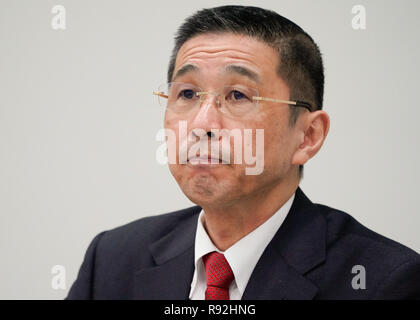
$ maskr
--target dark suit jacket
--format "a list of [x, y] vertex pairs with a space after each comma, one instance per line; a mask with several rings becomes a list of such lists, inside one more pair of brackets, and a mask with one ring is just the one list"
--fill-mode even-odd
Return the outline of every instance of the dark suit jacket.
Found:
[[[259, 260], [250, 278], [242, 299], [420, 299], [420, 255], [404, 246], [364, 227], [348, 214], [326, 206], [312, 203], [298, 187], [290, 212]], [[188, 299], [194, 268], [194, 247], [197, 219], [201, 208], [196, 206], [190, 208], [166, 214], [143, 218], [111, 230], [102, 232], [95, 237], [88, 248], [77, 278], [72, 286], [66, 299]], [[363, 272], [352, 273], [353, 266], [363, 266], [365, 273], [365, 288], [354, 289], [351, 281], [362, 284]]]

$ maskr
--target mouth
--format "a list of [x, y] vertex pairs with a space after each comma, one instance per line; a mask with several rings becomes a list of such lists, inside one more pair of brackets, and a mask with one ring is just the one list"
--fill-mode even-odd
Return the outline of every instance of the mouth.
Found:
[[197, 156], [189, 158], [188, 161], [191, 165], [209, 165], [228, 164], [219, 158], [215, 158], [210, 155], [206, 156], [202, 155], [204, 156]]

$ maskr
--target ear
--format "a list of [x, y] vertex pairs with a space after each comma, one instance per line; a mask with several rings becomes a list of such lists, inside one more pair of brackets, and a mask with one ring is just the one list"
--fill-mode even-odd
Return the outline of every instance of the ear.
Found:
[[303, 124], [301, 126], [302, 129], [299, 144], [292, 158], [292, 165], [303, 165], [319, 151], [328, 133], [329, 129], [330, 122], [328, 114], [324, 110], [319, 110], [308, 114], [307, 117], [302, 117]]

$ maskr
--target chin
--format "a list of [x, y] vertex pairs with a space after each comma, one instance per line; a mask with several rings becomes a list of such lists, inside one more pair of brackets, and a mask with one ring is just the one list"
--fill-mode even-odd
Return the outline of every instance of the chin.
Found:
[[199, 179], [195, 179], [193, 178], [187, 181], [185, 186], [181, 186], [183, 193], [194, 203], [202, 207], [218, 205], [216, 204], [220, 203], [224, 203], [226, 196], [221, 187], [214, 183], [212, 183], [206, 179], [201, 178]]
[[221, 172], [218, 170], [210, 170], [177, 166], [170, 167], [172, 174], [183, 192], [187, 197], [190, 200], [194, 203], [202, 207], [211, 206], [221, 206], [229, 202], [233, 194], [233, 190], [237, 189], [236, 183], [230, 179], [231, 173]]

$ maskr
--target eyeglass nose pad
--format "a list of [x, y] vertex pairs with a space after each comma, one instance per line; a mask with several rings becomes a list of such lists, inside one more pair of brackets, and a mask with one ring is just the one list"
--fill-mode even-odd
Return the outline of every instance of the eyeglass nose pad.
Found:
[[208, 92], [204, 94], [200, 94], [199, 99], [200, 107], [205, 100], [207, 96], [209, 96], [214, 95], [215, 97], [216, 106], [219, 108], [221, 107], [221, 103], [220, 98], [221, 94], [217, 93], [214, 93]]
[[220, 98], [221, 95], [219, 94], [215, 94], [215, 97], [216, 105], [219, 109], [221, 107], [221, 103]]

